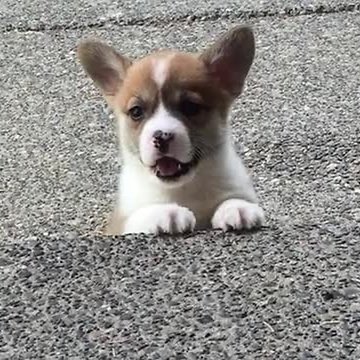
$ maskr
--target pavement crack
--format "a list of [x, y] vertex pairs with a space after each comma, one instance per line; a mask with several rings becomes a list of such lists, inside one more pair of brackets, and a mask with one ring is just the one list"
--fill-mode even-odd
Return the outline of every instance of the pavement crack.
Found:
[[320, 15], [339, 13], [360, 11], [360, 2], [356, 3], [347, 4], [308, 6], [287, 7], [280, 9], [242, 10], [235, 8], [219, 8], [208, 11], [181, 14], [177, 16], [165, 16], [161, 15], [153, 16], [124, 18], [120, 16], [112, 16], [101, 18], [92, 22], [86, 22], [76, 21], [59, 24], [50, 24], [40, 21], [32, 25], [25, 23], [21, 24], [10, 24], [6, 25], [0, 29], [1, 34], [14, 31], [21, 32], [34, 32], [74, 30], [84, 30], [94, 28], [102, 28], [109, 25], [122, 26], [162, 26], [177, 23], [187, 23], [202, 22], [220, 20], [236, 20], [247, 21], [253, 19], [276, 17], [283, 18], [317, 14]]

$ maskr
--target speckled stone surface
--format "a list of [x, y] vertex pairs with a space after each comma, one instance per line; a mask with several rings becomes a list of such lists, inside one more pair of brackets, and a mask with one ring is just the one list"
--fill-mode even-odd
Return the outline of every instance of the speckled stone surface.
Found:
[[174, 47], [191, 50], [199, 49], [234, 22], [224, 19], [139, 26], [117, 26], [110, 23], [103, 27], [45, 31], [3, 31], [0, 46], [0, 215], [0, 359], [350, 359], [360, 359], [360, 78], [357, 70], [360, 66], [360, 14], [354, 11], [333, 14], [286, 17], [277, 16], [252, 19], [257, 41], [257, 55], [243, 96], [234, 106], [232, 117], [234, 139], [252, 174], [267, 215], [268, 226], [254, 234], [227, 234], [208, 232], [175, 238], [132, 237], [108, 239], [97, 236], [94, 230], [111, 208], [116, 186], [117, 161], [114, 128], [103, 101], [76, 62], [74, 50], [78, 39], [94, 34], [112, 42], [122, 51], [134, 57], [142, 55], [155, 48]]
[[51, 240], [43, 238], [15, 246], [2, 247], [0, 286], [1, 300], [1, 321], [0, 351], [9, 359], [226, 359], [358, 359], [360, 355], [360, 263], [360, 227], [356, 224], [336, 233], [327, 225], [305, 226], [271, 227], [254, 234], [239, 235], [216, 233], [204, 233], [185, 238], [163, 238], [135, 237], [112, 239], [94, 238], [76, 239], [60, 238]]
[[241, 16], [252, 17], [317, 13], [347, 12], [360, 9], [360, 2], [351, 0], [224, 0], [220, 1], [214, 0], [199, 0], [195, 2], [191, 0], [135, 0], [114, 1], [110, 0], [74, 0], [70, 1], [26, 0], [20, 2], [15, 0], [2, 0], [0, 4], [0, 30], [7, 31], [19, 30], [24, 31], [41, 31], [45, 29], [81, 29], [89, 27], [105, 26], [110, 23], [123, 24], [147, 24], [151, 22], [159, 25], [191, 19], [202, 20], [229, 18], [237, 18]]

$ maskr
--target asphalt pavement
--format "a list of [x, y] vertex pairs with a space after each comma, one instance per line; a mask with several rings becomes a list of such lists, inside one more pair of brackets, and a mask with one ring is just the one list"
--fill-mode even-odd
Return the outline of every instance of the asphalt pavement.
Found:
[[[332, 1], [198, 1], [195, 6], [191, 1], [125, 1], [121, 4], [108, 1], [87, 1], [61, 2], [34, 1], [14, 2], [9, 0], [0, 3], [0, 215], [0, 359], [360, 359], [360, 63], [360, 3]], [[221, 32], [240, 22], [250, 22], [256, 34], [257, 53], [244, 93], [234, 107], [231, 120], [235, 142], [253, 176], [258, 193], [267, 215], [267, 226], [255, 233], [225, 233], [210, 231], [175, 238], [135, 236], [104, 238], [95, 231], [112, 208], [119, 167], [113, 119], [103, 100], [77, 63], [75, 50], [78, 40], [94, 35], [106, 40], [134, 59], [158, 48], [202, 49]]]

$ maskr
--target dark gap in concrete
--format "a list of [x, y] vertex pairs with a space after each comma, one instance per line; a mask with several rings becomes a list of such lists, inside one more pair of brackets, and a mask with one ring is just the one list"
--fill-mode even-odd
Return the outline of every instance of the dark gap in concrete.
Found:
[[189, 13], [180, 15], [176, 17], [163, 17], [159, 16], [151, 17], [125, 19], [116, 17], [111, 17], [101, 20], [93, 22], [85, 23], [76, 22], [52, 25], [40, 22], [34, 26], [25, 25], [8, 25], [0, 30], [1, 34], [13, 31], [24, 32], [36, 32], [66, 30], [83, 30], [93, 28], [102, 28], [107, 25], [128, 26], [156, 26], [167, 25], [173, 23], [185, 23], [210, 21], [219, 20], [240, 20], [243, 22], [253, 19], [273, 17], [283, 18], [300, 16], [317, 14], [322, 15], [347, 12], [354, 12], [360, 10], [360, 2], [352, 4], [339, 4], [334, 6], [326, 5], [321, 5], [314, 7], [302, 7], [302, 6], [290, 8], [286, 7], [280, 10], [273, 10], [269, 9], [265, 10], [248, 11], [244, 11], [237, 9], [223, 9], [219, 8], [211, 11], [206, 11], [198, 13]]

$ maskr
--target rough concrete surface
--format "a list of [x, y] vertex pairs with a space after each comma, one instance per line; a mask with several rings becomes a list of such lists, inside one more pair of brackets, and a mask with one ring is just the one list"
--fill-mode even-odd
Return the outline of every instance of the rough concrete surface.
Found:
[[[134, 237], [107, 239], [96, 235], [94, 230], [111, 208], [116, 185], [116, 174], [120, 165], [116, 158], [116, 138], [105, 104], [76, 62], [74, 50], [78, 39], [93, 35], [106, 39], [131, 56], [140, 56], [156, 48], [174, 47], [186, 50], [201, 49], [219, 33], [239, 21], [221, 16], [215, 19], [119, 26], [110, 21], [98, 26], [88, 26], [85, 18], [83, 27], [17, 31], [15, 19], [28, 16], [9, 1], [9, 8], [0, 14], [15, 27], [1, 32], [0, 53], [0, 215], [0, 359], [334, 359], [360, 359], [360, 78], [360, 13], [351, 9], [325, 14], [259, 16], [251, 19], [257, 37], [257, 54], [244, 94], [234, 107], [232, 118], [234, 138], [252, 174], [267, 215], [267, 226], [257, 233], [239, 234], [208, 232], [173, 238]], [[45, 24], [65, 24], [76, 2], [57, 13], [54, 4], [47, 6]], [[40, 9], [24, 3], [22, 8], [33, 14]], [[246, 2], [250, 9], [261, 9], [261, 3]], [[89, 19], [100, 19], [103, 13], [89, 12]], [[183, 6], [184, 2], [174, 2], [168, 11]], [[149, 13], [157, 17], [155, 2]], [[198, 4], [211, 13], [211, 5]], [[133, 2], [131, 6], [142, 8], [141, 2]], [[268, 3], [274, 11], [280, 4]]]
[[325, 13], [360, 10], [360, 1], [328, 0], [227, 0], [220, 1], [214, 0], [201, 0], [197, 1], [187, 0], [178, 0], [174, 1], [168, 0], [126, 0], [117, 2], [112, 0], [100, 0], [92, 1], [82, 0], [53, 1], [41, 0], [29, 1], [3, 0], [0, 4], [0, 29], [7, 30], [19, 29], [25, 31], [31, 29], [36, 30], [58, 28], [81, 28], [91, 26], [103, 26], [110, 22], [122, 24], [137, 23], [135, 24], [154, 22], [160, 24], [171, 22], [175, 20], [192, 18], [205, 19], [222, 17], [227, 18], [236, 18], [240, 15], [254, 17], [303, 13]]

